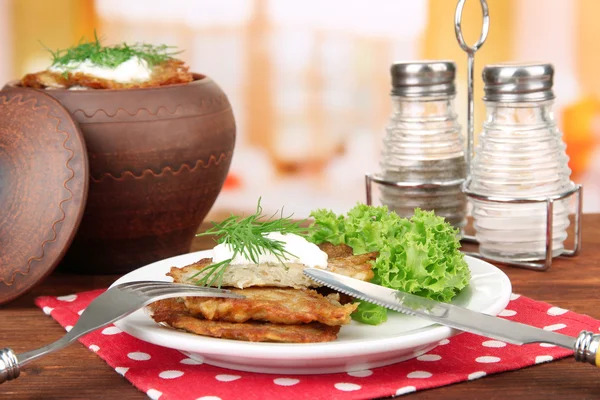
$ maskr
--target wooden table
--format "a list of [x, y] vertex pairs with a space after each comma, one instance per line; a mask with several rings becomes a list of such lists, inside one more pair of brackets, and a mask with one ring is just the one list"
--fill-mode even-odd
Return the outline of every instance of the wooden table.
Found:
[[[146, 399], [146, 395], [135, 388], [87, 348], [77, 343], [59, 352], [44, 357], [25, 367], [17, 380], [0, 385], [0, 399]], [[516, 371], [489, 376], [478, 380], [416, 393], [402, 397], [413, 399], [468, 399], [472, 398], [501, 399], [511, 398], [544, 399], [587, 399], [600, 397], [600, 371], [587, 364], [577, 363], [569, 358]], [[569, 259], [556, 259], [551, 269], [545, 272], [539, 272], [500, 266], [510, 277], [515, 292], [600, 319], [600, 214], [584, 215], [583, 222], [583, 248], [580, 256]], [[70, 275], [56, 272], [31, 292], [11, 303], [0, 307], [0, 347], [9, 346], [18, 353], [52, 342], [66, 333], [57, 323], [34, 305], [34, 298], [43, 295], [60, 295], [106, 287], [119, 276], [92, 276]], [[193, 244], [193, 250], [205, 249], [211, 246], [210, 239], [202, 238]]]

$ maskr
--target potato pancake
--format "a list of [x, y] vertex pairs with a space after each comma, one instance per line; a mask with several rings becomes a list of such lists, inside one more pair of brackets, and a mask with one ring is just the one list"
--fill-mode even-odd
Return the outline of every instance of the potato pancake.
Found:
[[193, 77], [188, 68], [183, 61], [175, 59], [170, 59], [162, 63], [155, 65], [152, 70], [151, 79], [147, 81], [122, 83], [81, 73], [68, 73], [64, 74], [47, 70], [36, 73], [28, 74], [23, 77], [21, 81], [21, 86], [42, 89], [68, 89], [72, 87], [82, 87], [92, 89], [124, 89], [156, 87], [181, 83], [187, 83], [193, 81]]
[[359, 303], [342, 305], [338, 302], [339, 296], [333, 295], [325, 297], [313, 290], [284, 288], [259, 288], [253, 287], [244, 289], [231, 289], [232, 292], [244, 295], [245, 299], [193, 297], [187, 297], [184, 301], [185, 307], [190, 314], [210, 320], [218, 320], [230, 322], [245, 322], [249, 320], [265, 321], [280, 324], [296, 324], [318, 322], [333, 326], [348, 324], [351, 320], [350, 315], [357, 307]]
[[155, 302], [149, 307], [154, 310], [153, 319], [158, 323], [164, 323], [174, 328], [200, 335], [220, 338], [256, 342], [301, 343], [312, 343], [334, 341], [341, 326], [330, 326], [316, 322], [294, 325], [275, 324], [268, 322], [253, 321], [241, 323], [222, 321], [213, 321], [195, 317], [190, 315], [186, 312], [182, 302], [172, 299]]
[[[284, 264], [229, 265], [222, 276], [221, 287], [235, 287], [241, 289], [254, 286], [267, 287], [289, 287], [298, 289], [307, 288], [314, 288], [322, 286], [304, 275], [303, 270], [307, 267], [303, 264], [291, 263]], [[325, 249], [335, 255], [346, 254], [342, 256], [333, 257], [328, 260], [328, 267], [329, 271], [365, 281], [370, 281], [374, 276], [371, 264], [376, 258], [378, 253], [374, 252], [357, 255], [347, 255], [346, 250], [331, 246]], [[172, 267], [167, 275], [172, 277], [176, 283], [192, 283], [202, 278], [204, 274], [203, 269], [212, 263], [212, 259], [206, 258], [183, 268]]]

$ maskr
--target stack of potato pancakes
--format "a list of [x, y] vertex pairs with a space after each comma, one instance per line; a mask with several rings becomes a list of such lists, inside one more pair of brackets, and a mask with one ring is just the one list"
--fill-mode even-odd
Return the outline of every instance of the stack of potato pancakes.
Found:
[[[359, 303], [353, 303], [352, 299], [323, 287], [303, 275], [305, 265], [294, 263], [267, 263], [263, 264], [230, 265], [222, 275], [221, 287], [243, 295], [243, 299], [195, 297], [161, 300], [150, 305], [154, 321], [182, 330], [204, 336], [258, 342], [306, 343], [315, 342], [326, 342], [335, 340], [342, 325], [350, 323], [350, 315]], [[367, 281], [373, 278], [371, 263], [377, 256], [377, 252], [353, 255], [351, 248], [345, 245], [333, 245], [325, 243], [319, 246], [328, 256], [327, 269], [336, 273]], [[201, 279], [204, 269], [212, 263], [212, 258], [206, 258], [182, 268], [172, 267], [168, 275], [177, 283], [193, 283]]]

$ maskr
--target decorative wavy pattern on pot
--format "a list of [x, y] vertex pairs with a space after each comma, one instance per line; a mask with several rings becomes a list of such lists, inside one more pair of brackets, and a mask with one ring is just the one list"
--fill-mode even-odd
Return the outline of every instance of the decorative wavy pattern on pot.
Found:
[[147, 108], [139, 108], [133, 111], [122, 108], [114, 110], [97, 109], [92, 112], [80, 109], [76, 109], [71, 113], [81, 122], [110, 122], [114, 117], [124, 120], [134, 118], [139, 121], [144, 119], [151, 120], [156, 119], [152, 117], [168, 118], [171, 117], [194, 116], [213, 113], [222, 110], [225, 105], [229, 105], [227, 98], [224, 96], [212, 97], [214, 98], [200, 99], [200, 105], [178, 104], [172, 111], [165, 106], [159, 106], [158, 108], [151, 110]]
[[153, 171], [149, 169], [143, 171], [141, 175], [136, 175], [131, 171], [123, 171], [120, 176], [115, 176], [109, 173], [104, 173], [98, 178], [91, 177], [91, 182], [98, 183], [105, 179], [122, 180], [126, 178], [143, 179], [147, 175], [151, 175], [155, 177], [160, 177], [169, 171], [174, 175], [179, 174], [182, 170], [186, 169], [191, 172], [193, 172], [200, 168], [209, 168], [212, 166], [218, 166], [220, 163], [225, 162], [229, 163], [233, 152], [229, 152], [228, 154], [222, 153], [219, 156], [211, 155], [207, 163], [203, 160], [198, 160], [194, 166], [190, 166], [187, 164], [182, 164], [178, 169], [168, 166], [163, 168], [161, 172], [157, 174]]

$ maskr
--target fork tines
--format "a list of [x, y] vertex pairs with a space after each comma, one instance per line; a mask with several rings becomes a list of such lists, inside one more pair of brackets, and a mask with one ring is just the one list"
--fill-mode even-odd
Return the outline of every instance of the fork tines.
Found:
[[172, 282], [156, 281], [134, 281], [132, 282], [128, 282], [116, 285], [114, 288], [142, 293], [150, 296], [159, 295], [163, 293], [176, 291], [178, 292], [195, 293], [207, 295], [214, 294], [222, 294], [227, 293], [233, 296], [234, 294], [227, 290], [223, 289], [185, 284], [181, 284]]

